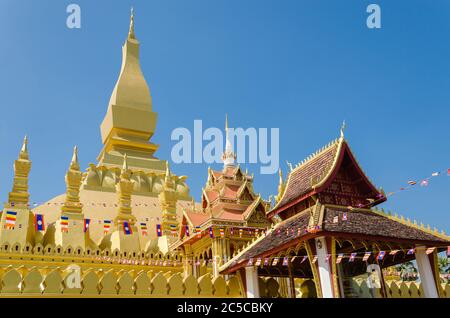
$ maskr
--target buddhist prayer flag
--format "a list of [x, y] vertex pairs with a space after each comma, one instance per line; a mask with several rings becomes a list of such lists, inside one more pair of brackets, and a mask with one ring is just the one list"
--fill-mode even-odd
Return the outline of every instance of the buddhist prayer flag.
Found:
[[269, 265], [269, 261], [270, 259], [269, 258], [265, 258], [264, 261], [264, 266], [268, 266]]
[[201, 231], [200, 226], [197, 226], [196, 229], [197, 234], [197, 238], [201, 238], [202, 234]]
[[394, 255], [400, 251], [398, 250], [393, 250], [388, 254], [390, 255]]
[[105, 220], [103, 221], [104, 225], [104, 234], [107, 234], [109, 232], [111, 225], [111, 220]]
[[288, 266], [289, 259], [287, 258], [289, 257], [284, 257], [282, 265], [284, 266]]
[[222, 228], [218, 231], [220, 231], [220, 236], [223, 238], [225, 236], [225, 232], [223, 228]]
[[188, 238], [190, 236], [189, 227], [187, 224], [185, 227], [185, 234]]
[[161, 224], [157, 224], [156, 227], [157, 237], [161, 237], [162, 235], [162, 231]]
[[307, 258], [309, 256], [303, 256], [302, 260], [301, 260], [300, 264], [304, 262]]
[[378, 254], [377, 259], [379, 260], [383, 260], [383, 259], [385, 255], [385, 251], [380, 251]]
[[6, 228], [9, 229], [13, 229], [15, 225], [17, 216], [17, 212], [13, 211], [7, 211], [6, 214]]
[[343, 221], [347, 221], [348, 217], [347, 218], [347, 214], [348, 213], [344, 212], [342, 218]]
[[61, 232], [66, 232], [66, 233], [68, 232], [69, 218], [68, 216], [61, 216], [60, 224], [61, 226]]
[[312, 261], [312, 263], [315, 263], [317, 260], [317, 255], [315, 255]]
[[426, 253], [426, 254], [430, 254], [434, 252], [435, 248], [436, 247], [430, 247], [432, 248], [427, 248]]
[[140, 225], [141, 231], [143, 236], [147, 236], [148, 234], [147, 227], [146, 223], [140, 223]]
[[407, 255], [411, 255], [414, 254], [414, 248], [408, 250]]
[[353, 262], [357, 254], [358, 253], [351, 253], [349, 260], [349, 262]]
[[84, 219], [84, 232], [87, 232], [89, 227], [90, 221], [92, 220], [88, 219]]
[[261, 264], [262, 259], [261, 258], [257, 258], [257, 260], [255, 264], [255, 266], [260, 266]]
[[364, 256], [363, 257], [363, 261], [367, 261], [369, 258], [371, 254], [371, 252], [365, 252]]
[[126, 222], [123, 222], [123, 228], [125, 235], [131, 235], [132, 233], [132, 229], [128, 222], [124, 221]]
[[336, 264], [339, 264], [342, 260], [344, 255], [342, 253], [340, 254], [339, 254], [336, 260]]
[[209, 229], [209, 234], [210, 238], [214, 238], [214, 234], [213, 229], [211, 226]]
[[422, 180], [420, 184], [422, 186], [428, 186], [429, 182], [428, 184], [428, 180], [424, 179], [426, 180]]
[[35, 230], [38, 231], [44, 231], [45, 229], [44, 220], [44, 216], [40, 214], [36, 214], [35, 217]]
[[272, 266], [276, 266], [278, 262], [278, 258], [274, 258], [272, 264]]
[[250, 266], [254, 265], [253, 264], [253, 258], [250, 258], [247, 265]]

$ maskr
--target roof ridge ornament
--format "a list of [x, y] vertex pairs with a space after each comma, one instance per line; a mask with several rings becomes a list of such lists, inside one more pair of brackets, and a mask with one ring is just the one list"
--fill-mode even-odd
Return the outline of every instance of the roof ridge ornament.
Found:
[[344, 139], [344, 134], [346, 127], [346, 123], [344, 119], [340, 129], [340, 138], [343, 139]]
[[229, 139], [228, 128], [228, 117], [226, 113], [225, 129], [226, 137], [226, 144], [225, 149], [222, 155], [222, 159], [224, 163], [224, 169], [228, 166], [233, 166], [235, 165], [235, 161], [237, 157], [235, 153], [233, 151], [233, 147]]

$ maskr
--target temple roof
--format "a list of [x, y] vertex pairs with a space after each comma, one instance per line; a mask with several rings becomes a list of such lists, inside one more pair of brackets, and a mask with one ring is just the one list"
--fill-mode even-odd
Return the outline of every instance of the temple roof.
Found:
[[[349, 145], [342, 136], [321, 149], [296, 166], [288, 175], [284, 191], [280, 199], [271, 211], [268, 212], [270, 217], [312, 195], [320, 192], [328, 186], [336, 176], [345, 156], [353, 163], [366, 187], [373, 197], [377, 196], [385, 198], [384, 196], [371, 182], [360, 167], [350, 149]], [[378, 204], [385, 200], [377, 200]]]
[[[350, 211], [344, 208], [326, 207], [324, 214], [324, 221], [322, 227], [316, 232], [307, 231], [308, 223], [310, 216], [309, 210], [294, 216], [278, 224], [263, 236], [261, 236], [227, 263], [219, 269], [223, 272], [228, 272], [234, 267], [233, 271], [242, 266], [245, 266], [247, 259], [259, 257], [268, 257], [302, 241], [318, 236], [331, 235], [338, 238], [341, 237], [347, 238], [352, 237], [361, 239], [374, 240], [388, 242], [402, 242], [411, 246], [415, 244], [421, 244], [429, 246], [447, 246], [450, 242], [450, 238], [445, 235], [419, 228], [416, 226], [403, 223], [394, 217], [386, 215], [376, 211], [364, 209], [359, 209]], [[343, 212], [347, 212], [347, 221], [333, 222], [336, 215], [341, 221]]]

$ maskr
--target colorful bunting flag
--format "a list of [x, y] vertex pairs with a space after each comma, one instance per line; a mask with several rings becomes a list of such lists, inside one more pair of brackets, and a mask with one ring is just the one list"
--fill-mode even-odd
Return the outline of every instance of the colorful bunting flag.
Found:
[[162, 235], [162, 229], [161, 224], [156, 224], [156, 227], [157, 237], [161, 237]]
[[343, 258], [344, 254], [340, 253], [342, 254], [339, 254], [336, 260], [336, 264], [342, 263], [341, 262]]
[[365, 252], [364, 256], [363, 257], [363, 261], [367, 261], [369, 258], [371, 254], [371, 252]]
[[349, 262], [353, 262], [357, 254], [358, 253], [351, 253], [349, 260]]
[[333, 223], [338, 223], [339, 219], [338, 216], [334, 216], [333, 219]]
[[15, 226], [16, 221], [17, 217], [17, 212], [13, 211], [7, 211], [6, 214], [6, 228], [9, 229], [13, 229]]
[[422, 180], [420, 184], [422, 187], [428, 186], [429, 183], [428, 180], [424, 179], [426, 180]]
[[148, 231], [146, 223], [140, 223], [141, 232], [143, 236], [147, 236], [148, 235]]
[[426, 253], [427, 255], [433, 253], [435, 249], [435, 247], [430, 247], [432, 248], [427, 248]]
[[287, 258], [289, 257], [284, 257], [283, 261], [282, 266], [288, 266], [289, 259]]
[[197, 238], [201, 238], [202, 236], [202, 234], [200, 226], [196, 226], [196, 228]]
[[377, 259], [379, 260], [383, 260], [383, 259], [385, 255], [385, 251], [380, 251], [378, 254]]
[[302, 260], [301, 260], [300, 264], [304, 262], [308, 257], [309, 256], [303, 256]]
[[108, 234], [109, 231], [111, 226], [111, 220], [105, 220], [103, 221], [104, 225], [104, 234]]
[[411, 255], [414, 254], [415, 249], [413, 248], [412, 248], [408, 250], [407, 255]]
[[439, 176], [440, 172], [436, 172], [432, 173], [432, 176], [435, 177]]
[[214, 238], [214, 234], [213, 229], [211, 226], [209, 229], [209, 234], [210, 238]]
[[411, 180], [407, 182], [409, 183], [407, 184], [411, 185], [415, 185], [418, 183], [415, 181]]
[[264, 261], [264, 266], [268, 266], [269, 265], [269, 261], [270, 259], [269, 258], [265, 258]]
[[219, 230], [221, 238], [225, 237], [225, 230], [223, 228], [219, 228], [221, 229]]
[[342, 218], [343, 221], [347, 221], [348, 219], [347, 212], [344, 212]]
[[69, 218], [68, 216], [61, 216], [60, 220], [61, 232], [65, 232], [66, 233], [68, 232]]
[[330, 256], [328, 253], [325, 258], [325, 263], [328, 263]]
[[44, 231], [45, 229], [44, 220], [44, 216], [40, 214], [36, 214], [34, 220], [35, 226], [35, 230], [38, 231]]
[[85, 233], [88, 231], [89, 225], [91, 220], [89, 219], [84, 219], [83, 230]]
[[257, 258], [257, 260], [255, 264], [255, 266], [260, 266], [261, 264], [262, 259], [261, 258]]
[[239, 237], [242, 237], [243, 233], [243, 229], [239, 229]]
[[253, 258], [250, 258], [247, 264], [247, 266], [252, 266], [253, 264]]
[[189, 227], [190, 226], [186, 224], [185, 229], [185, 234], [188, 238], [190, 236]]
[[315, 257], [313, 258], [312, 263], [315, 263], [317, 260], [317, 256], [313, 256]]
[[274, 258], [272, 264], [272, 266], [276, 266], [278, 262], [278, 258]]
[[393, 250], [391, 251], [390, 251], [389, 255], [394, 255], [398, 253], [400, 251], [398, 250]]
[[124, 223], [123, 221], [123, 230], [126, 236], [127, 235], [131, 235], [132, 233], [132, 229], [130, 225], [129, 226], [129, 222], [125, 221]]

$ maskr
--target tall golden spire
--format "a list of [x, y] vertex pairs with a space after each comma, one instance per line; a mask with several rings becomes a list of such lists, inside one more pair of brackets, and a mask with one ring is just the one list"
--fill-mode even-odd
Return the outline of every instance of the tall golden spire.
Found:
[[[152, 100], [149, 87], [141, 70], [139, 53], [140, 47], [139, 41], [135, 38], [134, 17], [134, 10], [132, 9], [131, 13], [129, 30], [127, 38], [122, 48], [122, 63], [119, 77], [111, 95], [106, 115], [101, 125], [101, 135], [104, 146], [98, 158], [100, 164], [110, 164], [120, 166], [124, 152], [133, 158], [132, 163], [143, 168], [152, 168], [151, 159], [154, 159], [153, 154], [159, 147], [149, 141], [153, 135], [156, 127], [157, 114], [152, 111]], [[162, 161], [157, 167], [164, 169]]]
[[128, 167], [127, 159], [127, 155], [124, 153], [123, 159], [123, 163], [119, 182], [116, 185], [116, 192], [118, 196], [118, 202], [119, 210], [117, 215], [114, 221], [116, 225], [121, 224], [125, 221], [129, 222], [130, 226], [135, 223], [136, 219], [132, 213], [131, 200], [131, 196], [133, 188], [133, 183], [130, 178], [131, 176], [131, 172]]

